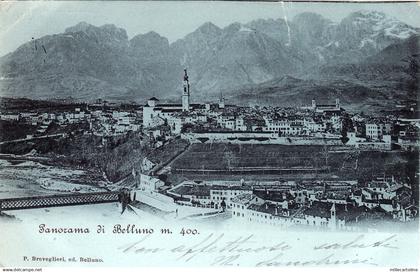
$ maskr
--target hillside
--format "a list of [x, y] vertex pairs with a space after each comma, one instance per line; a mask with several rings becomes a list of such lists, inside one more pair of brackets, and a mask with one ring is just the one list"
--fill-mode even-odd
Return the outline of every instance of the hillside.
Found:
[[0, 96], [25, 97], [37, 99], [64, 98], [70, 97], [81, 100], [93, 100], [100, 98], [115, 100], [133, 100], [142, 102], [151, 95], [172, 100], [179, 99], [183, 68], [189, 68], [193, 99], [197, 101], [213, 99], [219, 96], [220, 92], [226, 93], [233, 103], [256, 103], [288, 105], [304, 104], [313, 97], [324, 99], [337, 96], [348, 103], [361, 103], [367, 108], [373, 105], [380, 107], [389, 105], [389, 99], [403, 100], [418, 91], [417, 79], [418, 53], [416, 53], [419, 30], [382, 13], [371, 11], [358, 11], [350, 14], [337, 23], [313, 13], [301, 13], [287, 23], [282, 19], [259, 19], [245, 24], [233, 23], [223, 28], [218, 27], [210, 22], [204, 24], [183, 38], [171, 43], [154, 31], [129, 38], [125, 30], [112, 25], [94, 26], [84, 22], [68, 28], [64, 33], [46, 36], [28, 41], [13, 52], [0, 58]]
[[316, 71], [299, 76], [301, 78], [286, 76], [260, 84], [248, 86], [244, 88], [230, 92], [228, 98], [232, 101], [238, 100], [245, 104], [263, 104], [287, 106], [309, 104], [310, 100], [315, 98], [321, 101], [333, 101], [336, 97], [340, 98], [346, 109], [354, 109], [368, 111], [377, 111], [394, 107], [397, 102], [416, 102], [420, 88], [419, 84], [420, 48], [420, 36], [416, 35], [390, 45], [379, 52], [363, 61], [356, 63], [323, 65]]

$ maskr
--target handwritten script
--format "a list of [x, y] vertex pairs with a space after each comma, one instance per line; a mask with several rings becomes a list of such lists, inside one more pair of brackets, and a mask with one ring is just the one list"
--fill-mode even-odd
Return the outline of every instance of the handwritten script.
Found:
[[[362, 234], [346, 241], [336, 241], [327, 243], [315, 242], [304, 242], [294, 243], [284, 240], [259, 241], [255, 235], [241, 236], [233, 238], [224, 234], [211, 234], [201, 237], [189, 243], [184, 242], [163, 246], [161, 241], [154, 239], [152, 235], [147, 235], [136, 241], [119, 246], [118, 250], [125, 254], [133, 254], [139, 256], [149, 257], [155, 255], [163, 256], [171, 263], [170, 259], [181, 264], [187, 264], [199, 260], [201, 264], [211, 266], [236, 266], [240, 265], [264, 267], [287, 266], [316, 266], [355, 265], [378, 266], [371, 254], [362, 254], [362, 251], [373, 253], [382, 250], [397, 250], [396, 241], [396, 235], [391, 235], [379, 240], [372, 240]], [[206, 264], [201, 261], [206, 260]]]

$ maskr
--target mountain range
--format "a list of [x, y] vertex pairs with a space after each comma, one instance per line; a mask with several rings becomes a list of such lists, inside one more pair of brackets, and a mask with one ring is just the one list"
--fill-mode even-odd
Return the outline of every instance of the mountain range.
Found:
[[337, 23], [314, 13], [301, 13], [289, 21], [282, 19], [258, 19], [245, 24], [233, 23], [223, 28], [207, 22], [188, 35], [172, 43], [154, 31], [129, 38], [125, 30], [114, 25], [95, 26], [82, 22], [66, 29], [64, 33], [46, 36], [29, 41], [10, 53], [0, 58], [0, 95], [5, 96], [15, 96], [42, 99], [71, 97], [82, 100], [93, 100], [99, 98], [121, 101], [126, 100], [142, 101], [152, 96], [176, 101], [180, 98], [183, 69], [187, 67], [190, 77], [193, 101], [215, 100], [222, 93], [231, 103], [250, 104], [254, 103], [284, 106], [306, 104], [314, 97], [320, 100], [332, 100], [337, 97], [353, 107], [366, 109], [387, 107], [398, 101], [417, 100], [420, 58], [419, 51], [420, 30], [379, 12], [373, 11], [358, 11], [350, 14]]

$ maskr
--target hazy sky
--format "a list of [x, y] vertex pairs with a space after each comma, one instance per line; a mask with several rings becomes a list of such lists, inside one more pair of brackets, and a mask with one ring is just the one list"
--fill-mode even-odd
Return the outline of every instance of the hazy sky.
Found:
[[128, 1], [121, 2], [113, 1], [90, 1], [86, 2], [66, 1], [30, 1], [14, 2], [0, 1], [0, 56], [12, 51], [23, 43], [28, 41], [33, 37], [38, 38], [45, 35], [63, 32], [68, 27], [74, 25], [83, 20], [97, 26], [110, 23], [126, 29], [129, 37], [153, 30], [168, 38], [170, 42], [183, 37], [205, 22], [210, 21], [222, 28], [233, 22], [240, 22], [244, 23], [259, 18], [285, 18], [289, 20], [299, 13], [309, 11], [318, 13], [334, 21], [339, 21], [351, 12], [359, 10], [375, 10], [383, 12], [414, 26], [420, 27], [420, 6], [416, 3], [362, 4], [364, 3], [304, 3], [278, 2], [272, 3], [226, 2], [160, 2], [148, 1], [144, 2]]

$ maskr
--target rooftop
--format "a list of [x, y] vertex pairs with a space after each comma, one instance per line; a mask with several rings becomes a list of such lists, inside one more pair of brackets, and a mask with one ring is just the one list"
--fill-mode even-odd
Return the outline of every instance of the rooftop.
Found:
[[182, 185], [170, 190], [170, 192], [178, 194], [182, 196], [185, 195], [205, 196], [210, 196], [210, 188], [212, 187], [205, 185], [191, 185], [187, 184], [189, 185]]
[[161, 112], [182, 112], [182, 109], [178, 108], [171, 109], [163, 108], [162, 107]]
[[267, 200], [277, 202], [282, 202], [286, 200], [292, 200], [295, 198], [287, 191], [281, 191], [263, 190], [255, 190], [254, 193], [256, 196], [264, 200]]
[[248, 208], [249, 210], [253, 210], [259, 212], [265, 213], [277, 216], [281, 216], [283, 212], [288, 210], [283, 210], [281, 206], [267, 202], [263, 204], [251, 204]]
[[324, 218], [331, 218], [331, 210], [334, 204], [335, 205], [336, 213], [336, 217], [342, 220], [348, 221], [352, 221], [356, 219], [360, 215], [368, 210], [365, 206], [357, 207], [350, 204], [335, 204], [328, 202], [314, 201], [311, 206], [304, 211], [305, 215]]
[[254, 195], [249, 193], [246, 193], [239, 195], [232, 199], [231, 201], [238, 204], [245, 205], [249, 204], [254, 198]]

